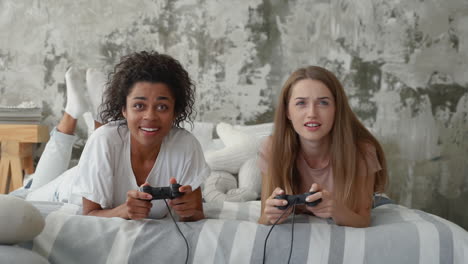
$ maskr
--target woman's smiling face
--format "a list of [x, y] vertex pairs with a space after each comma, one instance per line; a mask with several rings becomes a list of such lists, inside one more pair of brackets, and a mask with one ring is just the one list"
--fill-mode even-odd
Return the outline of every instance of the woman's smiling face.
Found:
[[175, 100], [168, 86], [164, 83], [136, 82], [132, 88], [126, 99], [126, 105], [122, 112], [127, 122], [128, 127], [131, 134], [131, 145], [145, 148], [150, 147], [155, 147], [159, 148], [164, 138], [172, 128], [175, 115], [174, 108]]

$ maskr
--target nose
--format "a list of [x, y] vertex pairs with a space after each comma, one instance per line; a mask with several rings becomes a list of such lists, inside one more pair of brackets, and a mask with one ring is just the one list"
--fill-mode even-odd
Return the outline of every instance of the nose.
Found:
[[310, 118], [315, 118], [317, 113], [316, 106], [315, 104], [310, 104], [310, 105], [307, 110], [307, 117]]
[[145, 112], [144, 119], [147, 120], [157, 120], [159, 118], [157, 110], [151, 107], [149, 107]]

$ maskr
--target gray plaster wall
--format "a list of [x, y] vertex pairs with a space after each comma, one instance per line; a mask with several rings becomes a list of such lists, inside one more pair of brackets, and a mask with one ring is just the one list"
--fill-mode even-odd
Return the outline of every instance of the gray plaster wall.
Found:
[[[294, 69], [306, 65], [322, 65], [335, 72], [343, 83], [353, 108], [361, 119], [375, 134], [383, 144], [387, 155], [390, 180], [388, 194], [400, 204], [434, 213], [468, 228], [468, 40], [468, 2], [464, 0], [360, 0], [356, 1], [330, 0], [297, 0], [291, 1], [269, 0], [216, 1], [208, 0], [151, 1], [147, 0], [79, 0], [75, 1], [1, 0], [0, 6], [0, 104], [12, 105], [30, 99], [44, 108], [44, 123], [52, 127], [60, 119], [66, 98], [64, 74], [69, 65], [82, 68], [96, 67], [108, 72], [121, 56], [134, 51], [154, 49], [178, 58], [197, 83], [197, 120], [213, 122], [223, 121], [240, 124], [252, 124], [272, 121], [276, 97], [283, 82]], [[78, 134], [83, 140], [79, 141], [74, 156], [78, 156], [87, 133], [81, 122]]]

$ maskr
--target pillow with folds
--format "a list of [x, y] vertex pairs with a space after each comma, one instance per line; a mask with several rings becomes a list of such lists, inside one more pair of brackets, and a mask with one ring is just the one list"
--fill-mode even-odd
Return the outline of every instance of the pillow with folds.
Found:
[[273, 123], [262, 123], [264, 124], [248, 125], [238, 125], [232, 126], [236, 129], [249, 135], [254, 136], [259, 140], [261, 140], [269, 136], [273, 133]]
[[212, 171], [210, 176], [206, 180], [204, 185], [203, 196], [205, 202], [221, 202], [225, 201], [234, 202], [243, 202], [247, 201], [256, 200], [258, 196], [258, 194], [250, 188], [237, 188], [237, 182], [235, 177], [231, 174], [227, 172], [221, 171]]
[[45, 225], [45, 221], [39, 211], [30, 203], [20, 198], [9, 195], [0, 195], [0, 244], [10, 245], [32, 240], [35, 237], [42, 231]]
[[49, 264], [49, 261], [42, 256], [37, 253], [23, 248], [12, 246], [0, 245], [0, 249], [1, 263], [16, 264]]
[[238, 183], [239, 189], [250, 189], [256, 196], [254, 200], [260, 198], [261, 190], [261, 172], [257, 165], [257, 156], [255, 156], [246, 161], [241, 167], [239, 171], [238, 178]]
[[224, 148], [205, 152], [206, 161], [212, 170], [217, 171], [225, 171], [236, 175], [239, 171], [241, 166], [250, 158], [256, 156], [260, 142], [256, 137], [241, 131], [226, 123], [219, 123], [216, 128], [217, 133], [225, 146]]

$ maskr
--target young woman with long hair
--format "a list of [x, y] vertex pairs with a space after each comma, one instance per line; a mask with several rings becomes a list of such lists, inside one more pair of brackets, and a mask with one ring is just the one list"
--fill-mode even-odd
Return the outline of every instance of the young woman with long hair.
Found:
[[[374, 193], [384, 191], [387, 183], [387, 174], [385, 156], [381, 146], [377, 140], [360, 122], [349, 106], [344, 89], [334, 74], [324, 68], [313, 66], [295, 70], [288, 79], [281, 90], [275, 115], [273, 133], [260, 148], [258, 164], [262, 172], [262, 210], [259, 224], [273, 224], [285, 212], [276, 207], [287, 205], [287, 200], [273, 198], [282, 194], [300, 194], [311, 191], [318, 192], [307, 197], [306, 201], [311, 202], [322, 199], [317, 206], [298, 206], [299, 212], [312, 214], [321, 218], [332, 218], [336, 224], [355, 227], [366, 227], [370, 225], [370, 211], [372, 207]], [[278, 222], [282, 222], [290, 215], [292, 207], [288, 210]]]

